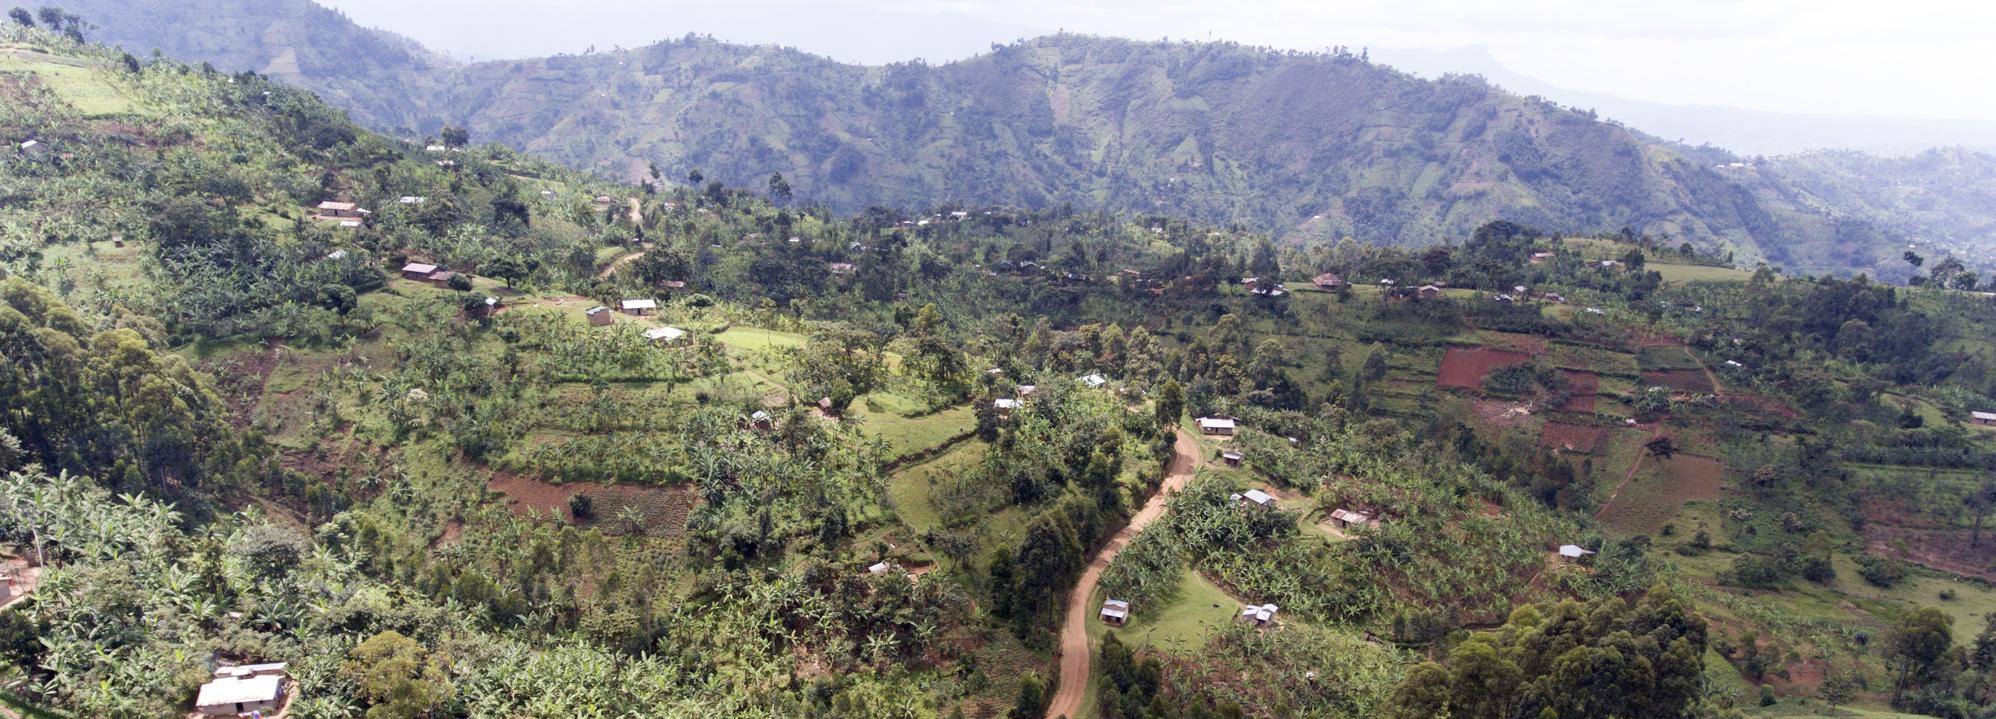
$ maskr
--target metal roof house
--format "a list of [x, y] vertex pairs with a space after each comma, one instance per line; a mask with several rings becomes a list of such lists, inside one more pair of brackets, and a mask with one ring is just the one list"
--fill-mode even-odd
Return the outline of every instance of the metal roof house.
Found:
[[1104, 603], [1099, 613], [1100, 619], [1105, 623], [1116, 626], [1121, 626], [1127, 623], [1130, 611], [1130, 603], [1124, 600], [1108, 599]]
[[255, 713], [274, 715], [285, 705], [287, 683], [289, 678], [284, 663], [271, 663], [217, 668], [213, 680], [200, 688], [195, 704], [196, 711], [203, 716], [233, 717]]
[[1203, 417], [1196, 420], [1196, 424], [1203, 434], [1212, 435], [1233, 435], [1236, 428], [1236, 421], [1230, 418]]

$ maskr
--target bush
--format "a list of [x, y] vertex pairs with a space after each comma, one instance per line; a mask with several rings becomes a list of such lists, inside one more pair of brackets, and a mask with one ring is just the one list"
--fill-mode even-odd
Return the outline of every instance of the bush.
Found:
[[1906, 572], [1904, 564], [1894, 559], [1865, 555], [1858, 558], [1859, 569], [1857, 574], [1868, 583], [1881, 588], [1891, 588], [1904, 579]]
[[568, 507], [572, 516], [577, 520], [586, 519], [593, 515], [593, 500], [585, 494], [576, 494], [570, 496], [567, 501]]

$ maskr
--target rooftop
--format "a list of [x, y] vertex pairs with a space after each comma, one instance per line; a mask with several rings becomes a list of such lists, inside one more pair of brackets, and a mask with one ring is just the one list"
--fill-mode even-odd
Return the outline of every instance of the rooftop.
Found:
[[230, 676], [217, 679], [201, 687], [196, 702], [196, 707], [228, 706], [240, 703], [252, 703], [273, 701], [279, 697], [284, 677], [277, 674], [263, 674], [244, 678]]

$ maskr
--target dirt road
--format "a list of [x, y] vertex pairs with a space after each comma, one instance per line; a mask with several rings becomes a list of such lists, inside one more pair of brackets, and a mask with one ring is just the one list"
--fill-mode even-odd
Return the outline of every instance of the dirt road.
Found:
[[618, 269], [627, 264], [640, 258], [645, 255], [645, 251], [640, 250], [616, 258], [597, 275], [597, 279], [607, 279]]
[[1120, 551], [1140, 532], [1164, 513], [1168, 499], [1189, 483], [1199, 462], [1200, 448], [1196, 437], [1181, 429], [1177, 431], [1174, 456], [1167, 468], [1167, 473], [1159, 489], [1116, 535], [1102, 548], [1088, 565], [1069, 599], [1060, 633], [1060, 662], [1057, 688], [1046, 715], [1050, 719], [1075, 716], [1080, 708], [1091, 673], [1091, 648], [1087, 633], [1087, 623], [1095, 619], [1096, 609], [1090, 601], [1103, 571]]

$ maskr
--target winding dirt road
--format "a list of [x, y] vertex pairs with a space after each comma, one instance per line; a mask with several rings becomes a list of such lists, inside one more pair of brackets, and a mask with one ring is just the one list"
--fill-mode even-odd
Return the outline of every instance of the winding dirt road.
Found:
[[1091, 673], [1091, 647], [1087, 633], [1087, 623], [1094, 620], [1096, 612], [1090, 601], [1103, 571], [1132, 539], [1163, 514], [1169, 499], [1189, 483], [1198, 464], [1201, 453], [1197, 437], [1179, 428], [1175, 445], [1175, 453], [1160, 488], [1114, 537], [1099, 551], [1086, 568], [1069, 599], [1060, 633], [1060, 659], [1057, 689], [1046, 713], [1048, 719], [1075, 716], [1080, 708]]

